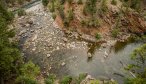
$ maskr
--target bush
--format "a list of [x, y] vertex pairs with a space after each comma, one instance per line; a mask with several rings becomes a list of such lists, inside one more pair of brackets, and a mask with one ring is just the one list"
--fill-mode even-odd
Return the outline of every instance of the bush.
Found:
[[16, 82], [14, 83], [19, 84], [37, 84], [37, 81], [32, 79], [28, 77], [23, 76], [19, 76], [21, 77], [17, 78]]
[[42, 4], [45, 6], [47, 6], [49, 2], [49, 0], [42, 0]]
[[56, 14], [54, 13], [52, 13], [52, 16], [55, 21], [56, 18]]
[[69, 20], [69, 21], [73, 20], [74, 16], [73, 9], [69, 9], [68, 12], [67, 17]]
[[84, 20], [82, 20], [81, 23], [82, 26], [85, 26], [86, 25], [86, 21]]
[[100, 11], [101, 10], [100, 12], [105, 13], [106, 13], [108, 9], [107, 4], [107, 0], [102, 0], [101, 3]]
[[99, 27], [100, 25], [100, 23], [98, 19], [91, 19], [87, 20], [82, 20], [81, 23], [83, 27], [84, 25], [90, 27]]
[[65, 27], [68, 27], [70, 22], [69, 19], [65, 18], [63, 23]]
[[127, 79], [124, 84], [146, 84], [146, 77], [145, 73], [146, 75], [146, 70], [145, 66], [146, 62], [145, 64], [146, 58], [146, 44], [143, 44], [143, 45], [135, 49], [131, 54], [131, 60], [134, 62], [130, 62], [133, 64], [129, 64], [126, 68], [126, 70], [130, 71], [131, 72], [132, 72], [135, 77], [133, 77], [127, 78]]
[[92, 27], [96, 27], [100, 26], [100, 24], [98, 20], [99, 19], [92, 19], [91, 21], [90, 19], [89, 26]]
[[113, 5], [117, 5], [117, 1], [116, 0], [112, 0], [111, 3]]
[[96, 4], [97, 0], [87, 0], [83, 10], [83, 13], [86, 14], [84, 15], [89, 14], [93, 16], [94, 14], [95, 12], [96, 14], [97, 9], [96, 8]]
[[20, 5], [21, 5], [25, 2], [23, 0], [17, 0]]
[[78, 3], [79, 4], [83, 4], [82, 0], [78, 0], [77, 4]]
[[60, 0], [60, 3], [63, 4], [64, 4], [66, 0]]
[[85, 73], [81, 74], [79, 74], [79, 76], [77, 80], [76, 79], [76, 84], [80, 84], [82, 81], [83, 80], [86, 78], [87, 74]]
[[53, 0], [52, 2], [50, 2], [48, 7], [49, 7], [50, 12], [54, 12], [55, 10], [55, 5]]
[[69, 4], [72, 4], [73, 0], [67, 0]]
[[45, 84], [54, 84], [55, 79], [56, 79], [55, 75], [51, 74], [52, 75], [49, 75], [45, 81]]
[[[90, 81], [90, 84], [100, 84], [100, 81], [99, 80], [92, 80]], [[107, 84], [110, 84], [110, 83], [107, 83]], [[111, 83], [112, 84], [112, 83]]]
[[96, 37], [97, 40], [101, 39], [101, 35], [97, 33], [95, 37]]
[[24, 16], [26, 13], [24, 9], [19, 9], [17, 13], [18, 13], [18, 16]]
[[7, 10], [4, 5], [0, 2], [0, 16], [7, 21], [11, 21], [14, 17], [13, 13], [8, 11]]
[[119, 30], [117, 29], [113, 29], [115, 30], [111, 30], [113, 31], [111, 32], [113, 37], [116, 38], [118, 36], [119, 32]]
[[70, 84], [72, 80], [72, 77], [71, 76], [67, 76], [65, 77], [61, 80], [60, 84]]
[[64, 8], [62, 5], [58, 10], [60, 15], [63, 21], [65, 19]]
[[20, 73], [18, 77], [16, 79], [16, 83], [19, 84], [37, 84], [36, 78], [39, 74], [40, 72], [40, 68], [30, 61], [26, 63], [27, 64], [22, 65], [20, 69]]

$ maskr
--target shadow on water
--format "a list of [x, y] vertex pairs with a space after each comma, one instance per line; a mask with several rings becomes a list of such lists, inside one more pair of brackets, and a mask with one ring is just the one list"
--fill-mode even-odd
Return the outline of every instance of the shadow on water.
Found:
[[116, 43], [113, 47], [114, 52], [117, 53], [123, 50], [124, 50], [124, 49], [128, 44], [135, 43], [135, 39], [131, 37], [129, 37], [126, 41], [122, 42], [118, 41]]
[[87, 54], [90, 54], [92, 56], [87, 58], [87, 62], [93, 61], [92, 60], [93, 56], [96, 51], [96, 49], [100, 48], [100, 44], [94, 43], [88, 43], [87, 45], [88, 49]]

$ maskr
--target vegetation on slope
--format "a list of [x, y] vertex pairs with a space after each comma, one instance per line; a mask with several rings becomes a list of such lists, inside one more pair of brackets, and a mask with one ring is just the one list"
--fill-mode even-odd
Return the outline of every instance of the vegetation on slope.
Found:
[[8, 80], [12, 80], [15, 81], [16, 78], [18, 83], [19, 81], [20, 83], [21, 84], [31, 84], [26, 82], [31, 81], [36, 81], [35, 79], [37, 76], [39, 72], [39, 70], [38, 66], [36, 66], [31, 62], [25, 63], [27, 64], [23, 63], [23, 59], [20, 52], [18, 48], [17, 42], [16, 42], [11, 39], [15, 36], [15, 32], [13, 28], [12, 30], [8, 25], [12, 22], [13, 18], [13, 14], [12, 13], [7, 11], [7, 10], [4, 6], [0, 0], [0, 81], [1, 79], [0, 83], [2, 84], [6, 84], [5, 83], [10, 81]]
[[140, 47], [134, 50], [132, 54], [131, 55], [131, 59], [135, 62], [133, 64], [129, 64], [125, 69], [132, 72], [134, 77], [132, 78], [128, 78], [125, 83], [126, 84], [145, 84], [146, 82], [146, 62], [145, 64], [146, 60], [146, 44], [145, 44]]
[[[46, 1], [48, 0], [43, 0], [43, 4], [45, 4], [46, 8], [48, 8], [52, 13], [53, 11], [53, 16], [54, 18], [62, 28], [70, 29], [74, 29], [76, 31], [80, 33], [83, 33], [95, 36], [96, 38], [96, 33], [100, 33], [101, 34], [104, 39], [104, 37], [122, 38], [126, 33], [126, 35], [131, 34], [135, 34], [140, 35], [146, 32], [146, 27], [145, 23], [144, 18], [141, 14], [144, 10], [142, 2], [144, 0], [54, 0]], [[111, 32], [112, 30], [113, 32], [113, 33]], [[118, 26], [117, 24], [118, 22]]]

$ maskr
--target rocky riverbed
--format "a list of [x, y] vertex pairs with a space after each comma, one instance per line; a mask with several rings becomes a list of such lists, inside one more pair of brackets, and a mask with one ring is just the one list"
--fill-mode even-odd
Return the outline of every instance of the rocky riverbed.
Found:
[[[15, 26], [17, 29], [17, 35], [16, 37], [19, 42], [21, 48], [24, 53], [24, 55], [26, 58], [27, 59], [37, 61], [35, 62], [42, 66], [42, 67], [45, 72], [43, 73], [46, 73], [46, 70], [44, 69], [51, 69], [51, 64], [46, 62], [47, 59], [52, 60], [51, 57], [53, 55], [50, 55], [54, 52], [61, 50], [78, 49], [85, 49], [87, 44], [87, 42], [74, 40], [70, 38], [70, 39], [67, 38], [63, 31], [60, 30], [57, 24], [56, 24], [51, 16], [52, 16], [52, 14], [46, 11], [44, 11], [43, 6], [40, 4], [26, 10], [27, 14], [26, 15], [21, 17], [17, 17], [15, 21]], [[60, 64], [60, 66], [64, 66], [66, 63], [62, 61]], [[69, 36], [72, 37], [74, 36]], [[39, 56], [41, 57], [36, 57]], [[37, 59], [38, 58], [40, 59]]]

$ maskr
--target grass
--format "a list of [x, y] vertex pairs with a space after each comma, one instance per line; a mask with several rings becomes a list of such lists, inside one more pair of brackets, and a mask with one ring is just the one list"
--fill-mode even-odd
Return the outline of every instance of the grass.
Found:
[[45, 6], [47, 6], [49, 2], [49, 0], [42, 0], [42, 4]]
[[78, 0], [77, 4], [78, 3], [79, 4], [83, 4], [82, 0]]
[[17, 13], [18, 13], [18, 16], [24, 16], [26, 13], [24, 9], [19, 9]]
[[97, 40], [101, 39], [101, 35], [97, 33], [96, 32], [96, 36], [95, 36]]
[[54, 84], [54, 82], [56, 78], [56, 76], [52, 74], [50, 75], [49, 75], [45, 81], [45, 84]]
[[70, 84], [72, 80], [72, 77], [70, 76], [65, 76], [60, 82], [60, 84]]
[[117, 1], [116, 0], [112, 0], [111, 3], [113, 5], [117, 5]]
[[119, 29], [113, 29], [111, 33], [112, 35], [112, 37], [116, 38], [117, 37], [119, 33]]

